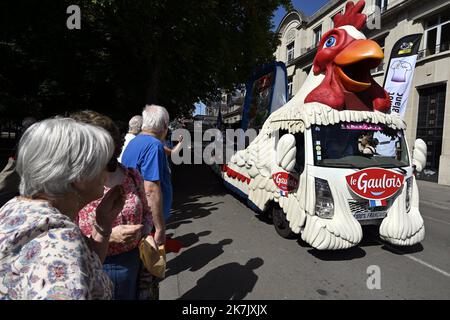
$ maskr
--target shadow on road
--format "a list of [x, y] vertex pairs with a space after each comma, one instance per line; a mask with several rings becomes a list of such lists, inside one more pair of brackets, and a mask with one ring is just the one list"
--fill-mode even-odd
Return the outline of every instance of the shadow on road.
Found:
[[312, 249], [308, 250], [308, 253], [319, 259], [323, 261], [345, 261], [363, 258], [367, 255], [365, 251], [359, 247], [353, 247], [348, 249], [342, 250], [328, 250], [320, 251], [322, 250]]
[[173, 167], [173, 180], [174, 198], [172, 207], [171, 216], [167, 224], [167, 230], [178, 228], [180, 225], [192, 223], [192, 219], [200, 219], [209, 216], [213, 211], [218, 210], [218, 206], [224, 202], [205, 202], [203, 198], [214, 196], [223, 195], [227, 192], [218, 179], [214, 174], [211, 169], [205, 167], [205, 165], [181, 165]]
[[180, 225], [189, 224], [190, 224], [193, 222], [189, 220], [185, 221], [181, 220], [181, 221], [174, 220], [176, 219], [172, 217], [171, 218], [166, 224], [166, 230], [173, 230], [177, 229]]
[[258, 277], [254, 271], [263, 265], [264, 261], [260, 258], [252, 258], [244, 265], [235, 262], [226, 264], [218, 267], [208, 272], [205, 276], [198, 280], [196, 286], [185, 293], [180, 299], [194, 300], [195, 299], [222, 300], [242, 300], [252, 291], [258, 279]]
[[[174, 203], [170, 219], [167, 224], [167, 229], [176, 229], [180, 225], [192, 222], [191, 219], [200, 219], [208, 216], [214, 211], [218, 210], [218, 205], [222, 204], [222, 202], [200, 202], [201, 196], [194, 196], [190, 197], [186, 197], [183, 202]], [[180, 197], [177, 198], [180, 199]]]
[[[273, 222], [272, 215], [267, 213], [268, 212], [260, 213], [256, 213], [255, 211], [256, 217], [260, 222], [270, 225], [273, 225]], [[275, 229], [274, 230], [275, 232]]]
[[406, 247], [400, 246], [395, 246], [391, 244], [387, 244], [380, 247], [384, 250], [388, 251], [397, 255], [402, 255], [416, 253], [421, 252], [425, 249], [424, 248], [422, 244], [419, 243], [412, 246], [404, 246]]
[[323, 261], [345, 261], [363, 258], [366, 256], [366, 251], [362, 248], [373, 246], [377, 246], [382, 247], [379, 241], [378, 226], [363, 226], [363, 238], [359, 244], [355, 247], [343, 250], [327, 250], [321, 251], [313, 248], [308, 244], [299, 238], [298, 241], [299, 246], [306, 248], [310, 248], [307, 252], [315, 257]]
[[204, 232], [194, 233], [189, 233], [172, 239], [179, 241], [183, 244], [183, 248], [187, 248], [190, 247], [196, 243], [199, 242], [201, 236], [202, 237], [207, 236], [211, 234], [211, 231], [202, 231]]
[[378, 226], [363, 226], [363, 238], [358, 246], [343, 250], [326, 250], [322, 251], [315, 249], [300, 239], [297, 240], [300, 247], [309, 248], [308, 253], [323, 261], [342, 261], [362, 258], [366, 256], [366, 251], [362, 248], [373, 246], [377, 246], [381, 249], [399, 255], [415, 253], [420, 252], [424, 250], [422, 244], [418, 244], [408, 247], [401, 247], [388, 244], [382, 244], [385, 242], [379, 237]]
[[219, 256], [224, 253], [223, 247], [232, 243], [234, 241], [230, 239], [224, 239], [216, 244], [212, 244], [208, 243], [200, 244], [192, 248], [186, 250], [182, 250], [180, 254], [179, 254], [168, 262], [167, 265], [166, 278], [171, 276], [182, 272], [188, 270], [194, 272], [199, 270], [215, 259]]
[[210, 167], [205, 164], [199, 165], [183, 165], [173, 166], [172, 175], [173, 179], [174, 197], [174, 203], [184, 198], [194, 196], [198, 198], [205, 196], [211, 196], [224, 195], [228, 193], [219, 177], [214, 173]]

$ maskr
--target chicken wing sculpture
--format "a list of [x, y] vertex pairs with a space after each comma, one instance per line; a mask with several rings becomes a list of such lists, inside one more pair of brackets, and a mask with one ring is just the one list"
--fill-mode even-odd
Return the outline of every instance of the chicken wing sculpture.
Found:
[[[344, 177], [328, 182], [333, 201], [333, 216], [325, 218], [317, 215], [315, 168], [305, 170], [296, 176], [297, 152], [296, 133], [304, 133], [314, 125], [326, 126], [330, 125], [354, 123], [366, 123], [370, 125], [382, 125], [394, 130], [404, 130], [407, 126], [399, 116], [389, 114], [390, 102], [388, 93], [371, 78], [370, 70], [381, 63], [384, 57], [383, 52], [376, 42], [367, 39], [361, 31], [366, 22], [366, 16], [361, 13], [365, 4], [363, 0], [356, 3], [347, 2], [345, 13], [337, 15], [334, 20], [335, 28], [324, 34], [318, 46], [312, 69], [301, 89], [288, 103], [269, 116], [258, 135], [245, 150], [238, 151], [226, 165], [221, 166], [221, 174], [226, 183], [247, 197], [252, 204], [262, 211], [274, 204], [281, 209], [289, 226], [290, 231], [296, 234], [301, 234], [301, 238], [313, 247], [322, 250], [346, 249], [356, 245], [361, 241], [363, 234], [361, 224], [355, 217], [348, 199], [349, 190]], [[404, 184], [393, 197], [379, 228], [381, 239], [396, 245], [412, 245], [423, 240], [425, 232], [423, 220], [419, 212], [417, 186], [411, 167], [408, 171], [410, 185]], [[423, 158], [426, 151], [426, 147], [414, 149], [415, 157]], [[292, 186], [291, 191], [287, 192], [279, 189], [279, 181]], [[304, 145], [306, 155], [314, 147]], [[410, 209], [405, 208], [408, 201]]]

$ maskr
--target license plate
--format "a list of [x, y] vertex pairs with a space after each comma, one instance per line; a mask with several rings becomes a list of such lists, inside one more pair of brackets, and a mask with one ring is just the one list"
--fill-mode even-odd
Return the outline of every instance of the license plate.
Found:
[[354, 216], [357, 220], [364, 220], [381, 219], [385, 218], [387, 213], [386, 211], [375, 211], [371, 212], [367, 212], [355, 213]]

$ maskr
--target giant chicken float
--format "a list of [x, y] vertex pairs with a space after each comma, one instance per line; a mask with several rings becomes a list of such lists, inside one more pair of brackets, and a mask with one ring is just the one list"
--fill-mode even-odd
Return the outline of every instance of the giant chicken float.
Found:
[[[398, 116], [390, 113], [390, 99], [388, 93], [372, 79], [370, 71], [383, 61], [384, 53], [377, 43], [367, 39], [361, 31], [365, 25], [367, 17], [363, 13], [364, 1], [356, 3], [347, 2], [345, 13], [337, 15], [334, 20], [334, 29], [324, 34], [319, 44], [312, 69], [303, 86], [291, 100], [268, 117], [255, 140], [245, 149], [235, 153], [229, 162], [216, 168], [228, 187], [248, 199], [249, 205], [256, 210], [270, 213], [276, 230], [282, 237], [289, 238], [298, 236], [314, 248], [321, 250], [346, 249], [357, 245], [363, 237], [362, 225], [378, 225], [380, 237], [385, 241], [398, 246], [410, 246], [423, 241], [425, 233], [424, 222], [419, 211], [419, 195], [414, 173], [423, 169], [426, 157], [426, 144], [421, 140], [417, 140], [411, 156], [405, 137], [406, 123]], [[376, 145], [377, 137], [386, 139], [385, 145]]]

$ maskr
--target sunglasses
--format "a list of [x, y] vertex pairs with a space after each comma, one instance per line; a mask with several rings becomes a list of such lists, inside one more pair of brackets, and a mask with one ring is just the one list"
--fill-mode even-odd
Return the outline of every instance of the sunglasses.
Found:
[[107, 171], [111, 173], [115, 172], [118, 166], [118, 162], [116, 157], [115, 159], [114, 155], [107, 164], [106, 169], [107, 167]]

